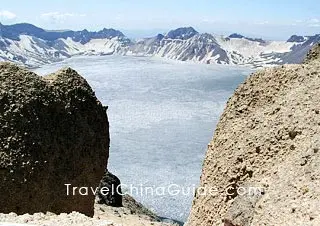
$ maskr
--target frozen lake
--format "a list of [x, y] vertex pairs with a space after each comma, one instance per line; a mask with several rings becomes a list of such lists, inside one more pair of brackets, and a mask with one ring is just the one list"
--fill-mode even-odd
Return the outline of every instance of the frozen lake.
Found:
[[196, 64], [144, 57], [103, 56], [104, 57], [82, 57], [72, 58], [60, 63], [44, 66], [34, 71], [40, 74], [45, 74], [53, 72], [62, 67], [69, 66], [75, 69], [86, 78], [95, 91], [97, 96], [102, 103], [109, 106], [108, 113], [110, 124], [111, 143], [108, 169], [117, 175], [128, 190], [132, 187], [142, 188], [146, 187], [161, 188], [154, 193], [132, 194], [141, 202], [161, 216], [178, 220], [185, 221], [190, 210], [193, 194], [185, 194], [171, 195], [166, 192], [161, 192], [160, 189], [176, 189], [180, 191], [195, 187], [199, 183], [199, 179], [207, 145], [212, 137], [216, 124], [228, 98], [249, 73], [249, 69], [238, 67]]

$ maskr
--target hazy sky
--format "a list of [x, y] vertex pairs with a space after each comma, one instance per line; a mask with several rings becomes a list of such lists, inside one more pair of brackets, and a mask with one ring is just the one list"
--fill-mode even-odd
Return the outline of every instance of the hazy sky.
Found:
[[320, 32], [320, 0], [197, 0], [161, 0], [157, 1], [151, 0], [88, 0], [84, 1], [76, 0], [56, 0], [52, 1], [36, 0], [10, 0], [1, 2], [0, 9], [0, 22], [7, 24], [22, 22], [28, 22], [47, 29], [68, 29], [81, 30], [85, 28], [89, 30], [97, 30], [105, 27], [119, 29], [130, 36], [137, 36], [152, 35], [156, 33], [183, 26], [192, 26], [199, 31], [219, 34], [240, 33], [246, 35], [275, 39], [285, 39], [292, 34], [312, 35]]

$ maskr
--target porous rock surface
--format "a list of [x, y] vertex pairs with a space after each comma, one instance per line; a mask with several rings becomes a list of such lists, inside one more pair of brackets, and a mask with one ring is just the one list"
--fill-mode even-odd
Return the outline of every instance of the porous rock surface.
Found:
[[67, 196], [65, 183], [78, 187], [97, 187], [102, 176], [107, 162], [109, 146], [109, 128], [106, 110], [97, 99], [94, 93], [86, 81], [74, 70], [67, 68], [45, 77], [41, 77], [24, 69], [8, 63], [0, 63], [0, 70], [0, 192], [0, 213], [7, 213], [14, 212], [18, 214], [42, 212], [67, 213], [74, 211], [90, 216], [94, 214], [94, 194], [85, 195]]
[[[208, 144], [208, 150], [204, 161], [200, 187], [194, 199], [191, 213], [187, 225], [192, 226], [202, 226], [221, 225], [230, 226], [295, 225], [320, 225], [320, 98], [320, 69], [319, 44], [309, 54], [303, 65], [286, 65], [281, 67], [264, 69], [253, 74], [241, 85], [237, 89], [234, 94], [229, 100], [218, 124], [212, 141]], [[205, 194], [203, 191], [213, 187], [216, 192]]]

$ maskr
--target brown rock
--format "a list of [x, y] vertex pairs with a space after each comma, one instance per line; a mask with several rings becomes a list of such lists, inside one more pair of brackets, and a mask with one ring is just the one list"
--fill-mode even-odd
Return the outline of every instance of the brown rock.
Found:
[[97, 99], [94, 93], [86, 81], [74, 70], [67, 68], [46, 77], [41, 77], [24, 69], [8, 63], [0, 63], [0, 70], [0, 188], [1, 192], [0, 203], [0, 212], [5, 213], [14, 212], [18, 214], [42, 212], [48, 211], [57, 213], [77, 211], [92, 216], [94, 205], [94, 194], [90, 191], [88, 196], [67, 196], [65, 183], [78, 187], [97, 187], [102, 176], [107, 163], [109, 144], [109, 128], [106, 110]]
[[[201, 181], [201, 187], [214, 187], [220, 192], [215, 195], [197, 193], [187, 225], [192, 226], [227, 225], [247, 226], [266, 225], [320, 225], [320, 157], [319, 153], [320, 143], [320, 119], [319, 115], [320, 103], [320, 71], [319, 44], [308, 56], [307, 60], [308, 64], [300, 65], [288, 65], [275, 68], [268, 68], [253, 74], [241, 85], [237, 89], [234, 94], [229, 100], [217, 126], [213, 139], [210, 143], [203, 166]], [[250, 189], [255, 189], [263, 191], [250, 194]], [[231, 187], [232, 194], [227, 194], [226, 190]]]

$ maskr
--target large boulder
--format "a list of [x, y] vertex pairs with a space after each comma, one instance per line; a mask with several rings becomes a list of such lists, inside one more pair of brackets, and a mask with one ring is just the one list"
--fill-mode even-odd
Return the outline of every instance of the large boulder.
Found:
[[271, 225], [320, 225], [320, 100], [320, 69], [319, 46], [316, 46], [314, 50], [308, 55], [307, 64], [297, 65], [287, 65], [275, 68], [268, 68], [253, 74], [241, 85], [237, 89], [234, 94], [229, 100], [217, 126], [213, 139], [208, 146], [208, 150], [204, 162], [200, 185], [195, 197], [187, 226], [196, 226], [223, 225], [228, 226]]
[[[32, 72], [8, 63], [0, 63], [0, 70], [0, 189], [1, 193], [0, 204], [0, 212], [5, 213], [14, 212], [18, 214], [42, 212], [48, 211], [57, 213], [77, 211], [89, 216], [93, 216], [94, 204], [94, 193], [89, 190], [88, 195], [80, 195], [78, 191], [73, 197], [71, 187], [97, 187], [102, 176], [107, 162], [109, 146], [109, 128], [106, 108], [98, 101], [88, 83], [74, 70], [67, 68], [45, 77], [41, 77]], [[68, 196], [66, 184], [70, 184], [70, 193]], [[86, 191], [82, 190], [82, 194]]]

